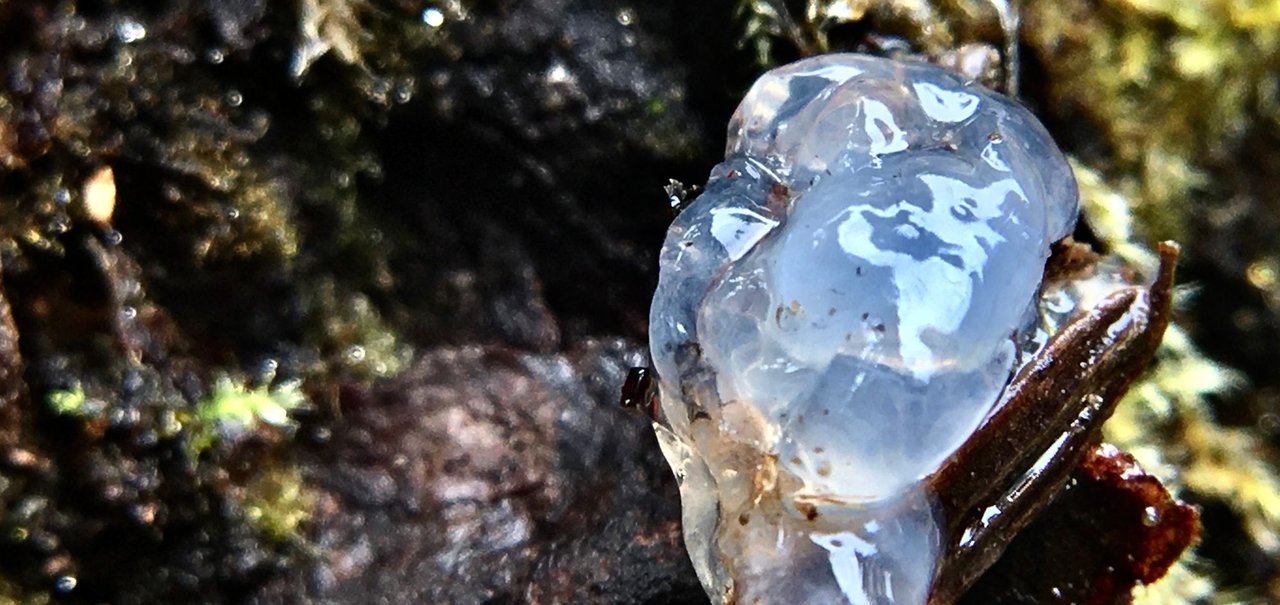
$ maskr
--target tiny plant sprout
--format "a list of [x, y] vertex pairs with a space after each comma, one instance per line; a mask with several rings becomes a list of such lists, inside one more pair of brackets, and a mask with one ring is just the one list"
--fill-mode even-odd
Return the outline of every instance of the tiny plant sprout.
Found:
[[[730, 120], [727, 153], [698, 197], [684, 204], [665, 240], [650, 318], [650, 344], [658, 393], [655, 398], [648, 373], [631, 375], [623, 399], [653, 409], [659, 442], [680, 483], [686, 544], [700, 579], [713, 600], [728, 603], [916, 604], [949, 602], [993, 560], [992, 549], [962, 545], [961, 537], [1002, 545], [1037, 505], [1026, 499], [1005, 503], [1012, 489], [1050, 499], [1074, 456], [1151, 354], [1164, 327], [1174, 251], [1166, 252], [1161, 292], [1113, 283], [1116, 294], [1100, 302], [1064, 295], [1053, 301], [1053, 322], [1046, 320], [1046, 266], [1057, 244], [1072, 233], [1078, 211], [1077, 188], [1069, 165], [1041, 124], [1022, 106], [939, 67], [848, 53], [809, 58], [768, 72], [754, 84]], [[970, 517], [1003, 501], [1007, 531], [996, 535]], [[1001, 446], [1034, 431], [1016, 455]], [[1067, 400], [1053, 401], [1042, 381], [1062, 377], [1051, 385]], [[1034, 466], [1055, 442], [1063, 454]], [[1090, 346], [1091, 357], [1077, 362], [1075, 345]], [[1055, 363], [1054, 356], [1071, 358], [1072, 369]]]

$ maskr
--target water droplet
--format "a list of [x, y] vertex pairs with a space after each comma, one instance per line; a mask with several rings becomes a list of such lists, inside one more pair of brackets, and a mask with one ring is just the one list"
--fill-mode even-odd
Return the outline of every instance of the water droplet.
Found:
[[1144, 526], [1149, 527], [1156, 527], [1161, 521], [1161, 513], [1155, 506], [1149, 506], [1144, 509], [1142, 521]]
[[443, 12], [435, 7], [424, 9], [421, 15], [422, 22], [433, 29], [442, 26], [445, 20], [445, 16]]
[[1246, 270], [1246, 277], [1250, 284], [1259, 289], [1266, 290], [1270, 290], [1276, 285], [1280, 271], [1273, 260], [1257, 261], [1249, 265]]
[[415, 81], [411, 78], [407, 78], [396, 86], [393, 92], [393, 99], [395, 103], [400, 104], [408, 103], [413, 97], [415, 86]]
[[116, 30], [116, 36], [122, 43], [129, 44], [144, 39], [148, 33], [142, 24], [130, 19], [126, 19], [117, 25]]
[[556, 62], [547, 69], [545, 77], [548, 84], [564, 84], [573, 81], [573, 76], [566, 66], [562, 63]]
[[1271, 413], [1267, 413], [1260, 416], [1258, 423], [1259, 429], [1265, 433], [1272, 434], [1280, 433], [1280, 414]]
[[266, 358], [259, 362], [257, 368], [257, 383], [264, 385], [268, 385], [276, 380], [279, 364], [277, 360], [272, 358]]
[[393, 87], [391, 81], [387, 78], [375, 78], [364, 87], [366, 93], [370, 99], [377, 103], [382, 104], [386, 103]]
[[47, 226], [47, 230], [50, 234], [57, 235], [67, 232], [70, 228], [71, 222], [69, 218], [64, 214], [57, 214], [49, 222]]
[[172, 202], [176, 202], [182, 200], [182, 194], [180, 189], [175, 185], [171, 183], [165, 183], [162, 187], [162, 194], [165, 200]]
[[68, 593], [75, 589], [78, 580], [73, 576], [65, 575], [57, 578], [55, 582], [55, 590], [61, 593]]

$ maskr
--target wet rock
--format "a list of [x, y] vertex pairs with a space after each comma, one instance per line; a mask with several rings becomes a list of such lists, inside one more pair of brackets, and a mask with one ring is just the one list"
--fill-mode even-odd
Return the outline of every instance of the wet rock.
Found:
[[506, 602], [668, 602], [701, 594], [680, 544], [676, 490], [644, 421], [616, 407], [614, 382], [641, 356], [635, 345], [617, 341], [588, 343], [569, 355], [529, 355], [502, 348], [441, 349], [425, 355], [399, 379], [373, 388], [347, 386], [339, 394], [342, 423], [313, 434], [296, 454], [318, 498], [309, 532], [323, 556], [308, 572], [297, 568], [258, 594], [265, 603], [288, 593], [338, 603], [365, 603], [371, 594], [390, 600], [459, 603]]
[[28, 415], [25, 409], [26, 386], [23, 377], [24, 367], [18, 345], [18, 335], [5, 294], [3, 283], [3, 269], [0, 265], [0, 456], [8, 456], [13, 448], [24, 439], [24, 433], [29, 433], [31, 427], [25, 419]]

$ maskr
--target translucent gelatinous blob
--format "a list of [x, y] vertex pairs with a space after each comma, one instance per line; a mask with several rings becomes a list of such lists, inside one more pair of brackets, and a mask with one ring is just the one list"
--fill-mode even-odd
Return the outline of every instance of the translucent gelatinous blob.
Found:
[[816, 57], [771, 71], [756, 81], [730, 121], [726, 161], [714, 168], [705, 191], [675, 219], [662, 250], [660, 282], [651, 309], [651, 351], [659, 377], [664, 418], [657, 428], [664, 451], [681, 481], [686, 540], [701, 579], [713, 597], [748, 603], [923, 603], [927, 598], [938, 547], [939, 522], [922, 485], [985, 419], [1019, 362], [1019, 344], [1035, 329], [1036, 302], [1049, 245], [1070, 233], [1077, 214], [1077, 192], [1069, 166], [1041, 125], [1022, 106], [937, 67], [842, 53]]

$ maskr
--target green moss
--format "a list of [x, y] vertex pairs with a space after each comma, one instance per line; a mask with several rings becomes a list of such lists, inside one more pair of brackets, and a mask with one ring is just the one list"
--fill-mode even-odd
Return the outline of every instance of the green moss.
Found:
[[77, 384], [73, 388], [53, 390], [46, 394], [45, 401], [50, 410], [59, 415], [88, 421], [102, 418], [107, 406], [107, 401], [110, 397], [100, 397], [100, 390], [96, 389], [91, 396], [81, 385]]
[[876, 34], [899, 36], [913, 43], [914, 51], [936, 59], [966, 43], [983, 43], [996, 46], [1003, 45], [1003, 35], [996, 3], [985, 0], [945, 0], [925, 2], [914, 0], [810, 0], [804, 3], [785, 0], [741, 0], [737, 10], [738, 25], [741, 32], [741, 46], [752, 49], [760, 68], [776, 66], [777, 44], [782, 43], [805, 55], [844, 50], [831, 41], [832, 32], [838, 26], [867, 21], [874, 23]]
[[195, 456], [215, 445], [223, 433], [251, 432], [264, 425], [290, 430], [297, 424], [289, 417], [289, 413], [306, 405], [307, 400], [300, 388], [300, 383], [292, 381], [273, 387], [248, 388], [226, 376], [216, 380], [208, 396], [197, 404], [196, 413], [190, 424], [190, 450]]
[[[189, 427], [192, 436], [189, 447], [195, 455], [217, 445], [222, 436], [251, 432], [265, 426], [291, 431], [297, 426], [290, 413], [309, 404], [298, 381], [291, 381], [272, 387], [249, 388], [227, 376], [217, 379], [208, 396], [198, 403], [196, 415]], [[253, 473], [243, 484], [232, 488], [229, 494], [238, 505], [246, 520], [271, 541], [277, 543], [295, 543], [301, 540], [298, 527], [309, 518], [314, 498], [306, 489], [299, 468], [268, 461], [264, 469]]]
[[[298, 43], [294, 49], [291, 71], [295, 78], [303, 79], [314, 63], [329, 55], [353, 71], [355, 81], [367, 99], [382, 105], [389, 105], [394, 102], [393, 80], [405, 78], [412, 71], [409, 54], [428, 45], [442, 43], [443, 33], [437, 29], [424, 27], [420, 20], [390, 11], [365, 0], [302, 0], [298, 5], [297, 19]], [[464, 16], [464, 9], [456, 2], [448, 2], [443, 8], [447, 20]]]
[[209, 397], [200, 403], [198, 415], [202, 421], [212, 424], [237, 424], [243, 426], [252, 426], [258, 422], [280, 427], [291, 426], [292, 422], [288, 417], [288, 413], [303, 406], [306, 401], [298, 382], [288, 382], [275, 387], [248, 388], [223, 376], [217, 380]]
[[55, 390], [48, 393], [46, 400], [49, 407], [56, 413], [61, 415], [80, 416], [87, 414], [86, 397], [84, 391], [78, 387], [70, 390]]
[[[62, 252], [59, 237], [75, 225], [81, 185], [103, 165], [114, 167], [123, 184], [116, 214], [133, 223], [120, 227], [128, 253], [142, 265], [147, 288], [176, 300], [189, 295], [198, 300], [212, 299], [196, 288], [214, 287], [219, 275], [236, 275], [242, 291], [272, 291], [276, 300], [236, 300], [238, 313], [271, 317], [282, 306], [305, 310], [279, 329], [295, 344], [321, 351], [326, 357], [304, 369], [322, 374], [334, 367], [365, 378], [396, 373], [404, 350], [368, 300], [391, 287], [387, 258], [390, 248], [359, 199], [358, 182], [378, 178], [381, 169], [366, 130], [384, 122], [389, 109], [413, 94], [415, 53], [448, 44], [447, 27], [427, 28], [417, 19], [359, 0], [311, 0], [297, 4], [294, 19], [275, 34], [292, 42], [298, 106], [261, 93], [259, 82], [227, 77], [226, 63], [250, 74], [286, 72], [289, 68], [259, 57], [250, 63], [198, 41], [166, 39], [168, 27], [144, 21], [150, 34], [132, 43], [119, 43], [112, 35], [112, 24], [89, 19], [69, 30], [105, 43], [100, 52], [64, 58], [78, 75], [57, 80], [60, 93], [52, 105], [33, 111], [31, 99], [0, 95], [0, 197], [9, 200], [0, 216], [0, 255], [17, 256], [34, 249]], [[21, 117], [39, 114], [50, 138], [48, 148], [34, 154], [17, 144]], [[56, 71], [42, 67], [50, 53], [36, 46], [11, 60], [31, 71], [20, 75], [38, 82]], [[183, 322], [220, 324], [219, 309], [174, 305], [198, 316], [177, 318]], [[463, 16], [462, 6], [442, 6], [449, 20]], [[178, 62], [182, 43], [195, 61]]]
[[[1150, 270], [1155, 261], [1141, 241], [1168, 238], [1185, 240], [1192, 224], [1226, 202], [1208, 192], [1230, 190], [1231, 184], [1213, 179], [1221, 167], [1238, 161], [1249, 129], [1272, 130], [1280, 123], [1274, 75], [1280, 67], [1280, 4], [1273, 2], [1185, 2], [1170, 0], [1069, 1], [1027, 4], [1023, 36], [1037, 52], [1047, 76], [1049, 95], [1046, 112], [1088, 121], [1100, 140], [1087, 164], [1076, 163], [1086, 221], [1107, 249], [1141, 270]], [[1280, 477], [1276, 476], [1274, 454], [1254, 431], [1218, 424], [1208, 402], [1246, 387], [1240, 375], [1205, 358], [1176, 325], [1170, 327], [1151, 373], [1135, 385], [1106, 428], [1106, 439], [1131, 452], [1178, 494], [1184, 490], [1229, 504], [1236, 511], [1253, 541], [1269, 553], [1280, 553]], [[1210, 562], [1187, 558], [1163, 582], [1138, 593], [1140, 603], [1174, 603], [1215, 594]], [[1274, 244], [1271, 253], [1251, 260], [1245, 279], [1275, 301]]]
[[271, 540], [278, 543], [295, 543], [301, 540], [300, 528], [310, 517], [315, 496], [307, 489], [300, 473], [295, 467], [272, 469], [257, 475], [242, 490], [242, 508], [249, 521]]
[[311, 336], [311, 344], [319, 349], [325, 358], [334, 360], [335, 369], [353, 378], [364, 380], [394, 376], [404, 368], [412, 356], [411, 348], [400, 343], [395, 333], [386, 324], [377, 310], [365, 295], [343, 291], [333, 280], [322, 280], [313, 296], [317, 315], [324, 318], [319, 331]]

